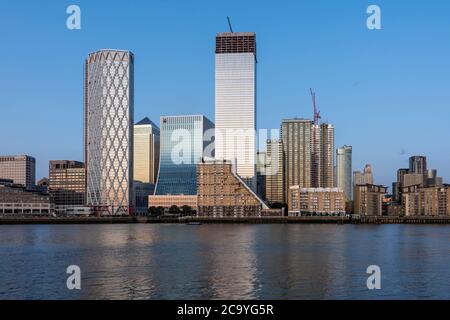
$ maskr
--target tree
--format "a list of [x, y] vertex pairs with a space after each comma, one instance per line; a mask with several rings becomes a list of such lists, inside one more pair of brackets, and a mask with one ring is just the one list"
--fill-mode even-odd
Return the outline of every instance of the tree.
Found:
[[178, 206], [174, 205], [172, 205], [169, 209], [169, 213], [173, 214], [177, 214], [180, 213], [180, 210]]
[[191, 207], [187, 205], [183, 205], [181, 209], [182, 211], [182, 213], [184, 216], [188, 216], [192, 214], [192, 207]]

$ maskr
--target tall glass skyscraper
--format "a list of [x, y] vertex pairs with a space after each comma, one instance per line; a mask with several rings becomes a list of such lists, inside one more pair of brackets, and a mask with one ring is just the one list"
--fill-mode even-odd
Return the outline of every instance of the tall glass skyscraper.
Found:
[[353, 187], [352, 178], [352, 146], [344, 146], [337, 149], [336, 152], [336, 180], [338, 188], [345, 192], [348, 201], [352, 200]]
[[160, 166], [155, 195], [197, 195], [197, 165], [203, 157], [213, 158], [214, 154], [214, 142], [210, 142], [214, 134], [214, 124], [203, 115], [188, 115], [184, 116], [162, 116], [160, 120]]
[[84, 126], [86, 177], [87, 190], [86, 197], [86, 203], [100, 214], [113, 215], [129, 214], [133, 201], [133, 123], [134, 89], [133, 85], [134, 73], [134, 56], [130, 51], [114, 50], [100, 50], [100, 51], [89, 54], [85, 64], [85, 90]]
[[256, 34], [251, 32], [242, 33], [219, 33], [216, 37], [215, 64], [215, 114], [216, 136], [216, 158], [220, 160], [229, 160], [236, 162], [237, 174], [256, 191], [255, 161], [256, 153], [256, 51]]

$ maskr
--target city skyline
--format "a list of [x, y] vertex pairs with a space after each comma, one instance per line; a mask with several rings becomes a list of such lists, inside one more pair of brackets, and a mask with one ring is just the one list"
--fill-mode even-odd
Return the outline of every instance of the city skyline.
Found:
[[[180, 20], [199, 33], [191, 33], [181, 41], [194, 41], [196, 45], [189, 49], [187, 55], [178, 55], [172, 68], [177, 69], [180, 63], [191, 64], [199, 70], [192, 84], [184, 82], [192, 73], [190, 67], [181, 68], [180, 79], [171, 78], [171, 68], [166, 75], [151, 61], [166, 53], [140, 45], [132, 33], [127, 39], [111, 38], [100, 26], [110, 26], [101, 16], [93, 17], [90, 13], [96, 5], [80, 1], [84, 21], [81, 31], [70, 31], [56, 18], [45, 19], [47, 13], [37, 7], [38, 16], [45, 21], [42, 28], [62, 28], [53, 35], [63, 45], [58, 54], [63, 58], [55, 59], [50, 67], [46, 65], [49, 75], [42, 76], [39, 65], [24, 62], [28, 68], [6, 68], [0, 84], [5, 88], [3, 114], [0, 123], [4, 137], [20, 123], [25, 125], [16, 136], [1, 143], [2, 154], [29, 154], [37, 159], [37, 179], [48, 175], [48, 159], [71, 159], [82, 160], [82, 94], [79, 67], [87, 53], [106, 47], [132, 50], [136, 55], [136, 72], [140, 74], [136, 79], [136, 120], [147, 116], [154, 121], [163, 114], [186, 114], [182, 110], [193, 108], [191, 114], [200, 113], [214, 120], [214, 44], [212, 40], [217, 32], [227, 31], [226, 14], [230, 15], [237, 31], [255, 31], [258, 36], [258, 118], [259, 128], [278, 128], [282, 119], [295, 117], [312, 118], [312, 109], [307, 90], [311, 85], [317, 92], [318, 105], [325, 120], [331, 121], [336, 127], [335, 146], [347, 144], [353, 146], [353, 166], [361, 169], [366, 162], [372, 164], [376, 182], [388, 186], [394, 181], [397, 168], [407, 167], [409, 155], [426, 155], [432, 168], [438, 168], [445, 181], [449, 181], [448, 151], [437, 143], [429, 143], [430, 138], [448, 135], [449, 128], [445, 127], [445, 102], [450, 99], [444, 89], [450, 81], [442, 76], [448, 61], [439, 58], [449, 52], [448, 44], [426, 42], [426, 30], [442, 38], [448, 34], [437, 27], [444, 16], [437, 12], [427, 23], [418, 25], [408, 21], [398, 4], [381, 3], [386, 18], [381, 31], [368, 31], [364, 25], [365, 17], [364, 5], [352, 2], [341, 7], [331, 4], [336, 10], [317, 11], [322, 5], [308, 4], [284, 6], [298, 9], [299, 16], [304, 15], [306, 9], [315, 9], [321, 20], [340, 15], [351, 19], [342, 22], [342, 28], [329, 33], [343, 32], [342, 37], [355, 37], [356, 52], [363, 53], [344, 75], [342, 70], [349, 66], [351, 54], [338, 45], [336, 57], [327, 54], [322, 41], [326, 39], [334, 43], [324, 28], [318, 28], [309, 17], [300, 25], [315, 30], [311, 35], [294, 24], [293, 14], [287, 13], [286, 22], [280, 21], [275, 30], [263, 27], [264, 18], [252, 17], [248, 20], [231, 5], [229, 10], [212, 5], [202, 4], [213, 14], [189, 25], [187, 18]], [[3, 30], [15, 30], [10, 34], [23, 35], [32, 45], [36, 40], [30, 39], [38, 31], [11, 21], [19, 13], [13, 4], [8, 15], [0, 20], [11, 25]], [[290, 49], [301, 48], [294, 56], [285, 52], [276, 53], [278, 42], [294, 35], [302, 41]], [[408, 51], [392, 44], [394, 37], [411, 33], [430, 46], [426, 50], [411, 36], [406, 38]], [[11, 53], [27, 59], [26, 53], [20, 51], [22, 45], [14, 45], [8, 32], [6, 39], [9, 53], [0, 53], [5, 61]], [[42, 136], [55, 136], [63, 129], [65, 142], [62, 146], [57, 137], [49, 143]], [[64, 8], [49, 4], [50, 14], [61, 11], [61, 21], [65, 21]], [[54, 84], [55, 94], [46, 95], [42, 88], [54, 83], [57, 78], [59, 83]], [[118, 15], [122, 5], [112, 4], [111, 15]], [[434, 122], [425, 131], [416, 129], [430, 119]], [[165, 18], [168, 14], [164, 7], [152, 8]], [[172, 34], [180, 31], [182, 26], [176, 24], [166, 32]], [[49, 49], [35, 49], [34, 56], [48, 54]], [[126, 8], [125, 14], [142, 16], [138, 11]], [[173, 82], [174, 94], [167, 94], [169, 79]], [[195, 87], [203, 93], [197, 96], [187, 94]], [[39, 124], [46, 124], [39, 135], [33, 135]], [[410, 11], [421, 9], [427, 8], [411, 3]], [[306, 40], [314, 36], [314, 51]], [[30, 95], [19, 95], [18, 91], [23, 87]], [[316, 67], [325, 61], [330, 70]], [[158, 60], [164, 67], [172, 55], [165, 59]], [[388, 45], [393, 54], [382, 54]], [[388, 17], [396, 13], [396, 24]], [[274, 17], [282, 16], [279, 10], [274, 10]], [[393, 30], [395, 35], [387, 35], [385, 29]], [[398, 57], [387, 63], [386, 57]], [[145, 72], [156, 68], [151, 76]], [[39, 18], [29, 16], [31, 23]], [[23, 120], [17, 120], [19, 115], [25, 115]], [[24, 81], [19, 87], [16, 79]], [[423, 82], [431, 83], [422, 89]], [[35, 79], [38, 75], [42, 77], [38, 83]], [[154, 85], [161, 75], [161, 83]], [[97, 32], [101, 37], [91, 38]], [[28, 103], [26, 96], [34, 97]], [[400, 57], [406, 54], [406, 61]]]

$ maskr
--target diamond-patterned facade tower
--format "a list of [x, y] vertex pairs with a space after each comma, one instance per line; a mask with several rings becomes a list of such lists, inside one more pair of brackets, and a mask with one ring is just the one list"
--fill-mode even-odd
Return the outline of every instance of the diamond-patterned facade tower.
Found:
[[84, 133], [86, 173], [86, 197], [87, 205], [91, 207], [98, 213], [105, 215], [122, 215], [131, 213], [133, 198], [133, 138], [134, 90], [133, 86], [134, 76], [134, 56], [130, 51], [112, 50], [100, 50], [100, 51], [89, 54], [85, 64], [85, 84]]

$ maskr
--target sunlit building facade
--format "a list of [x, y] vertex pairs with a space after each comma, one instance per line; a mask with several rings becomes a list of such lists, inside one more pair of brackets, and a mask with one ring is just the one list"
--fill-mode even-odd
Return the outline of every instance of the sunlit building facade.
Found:
[[285, 203], [284, 192], [284, 163], [283, 144], [281, 140], [277, 139], [273, 139], [271, 140], [267, 140], [266, 147], [266, 156], [267, 160], [266, 169], [265, 186], [266, 196], [266, 200], [269, 204], [280, 203]]
[[251, 32], [241, 33], [219, 33], [216, 37], [215, 64], [215, 115], [216, 137], [216, 158], [222, 160], [229, 160], [236, 163], [238, 175], [254, 190], [256, 190], [256, 175], [255, 171], [256, 141], [256, 34]]
[[56, 214], [65, 214], [69, 208], [80, 207], [85, 206], [85, 187], [86, 183], [85, 176], [85, 168], [83, 162], [64, 160], [54, 160], [49, 162], [49, 192], [55, 205]]
[[30, 190], [35, 187], [35, 171], [36, 163], [35, 158], [27, 155], [19, 155], [15, 156], [0, 156], [0, 179], [11, 179], [15, 184], [19, 184]]
[[133, 201], [133, 155], [134, 71], [134, 56], [130, 51], [114, 50], [102, 50], [89, 54], [85, 64], [85, 128], [85, 156], [87, 187], [86, 198], [87, 205], [93, 208], [96, 213], [107, 215], [123, 215], [128, 214], [132, 211]]
[[158, 174], [159, 164], [160, 133], [159, 127], [146, 117], [134, 125], [134, 158], [133, 156], [134, 164], [134, 180], [144, 183], [156, 184]]

